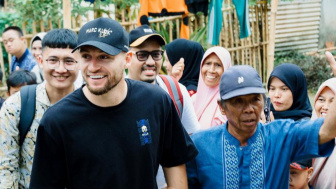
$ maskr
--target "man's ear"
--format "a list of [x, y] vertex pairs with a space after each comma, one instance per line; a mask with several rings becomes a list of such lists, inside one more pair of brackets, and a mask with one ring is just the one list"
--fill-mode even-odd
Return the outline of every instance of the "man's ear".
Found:
[[308, 169], [308, 179], [309, 181], [313, 173], [314, 169], [315, 168], [311, 167]]
[[217, 102], [218, 105], [222, 115], [226, 115], [225, 112], [225, 108], [222, 106], [221, 99], [218, 99]]
[[43, 58], [40, 54], [40, 56], [38, 56], [37, 61], [41, 69], [43, 68]]
[[131, 66], [133, 54], [134, 53], [130, 51], [126, 53], [126, 55], [125, 59], [126, 59], [125, 69], [127, 69]]

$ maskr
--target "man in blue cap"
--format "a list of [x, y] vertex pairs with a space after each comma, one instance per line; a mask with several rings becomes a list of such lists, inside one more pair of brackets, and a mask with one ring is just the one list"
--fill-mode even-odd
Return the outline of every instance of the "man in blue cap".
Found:
[[34, 160], [30, 188], [139, 188], [154, 189], [158, 187], [155, 179], [159, 164], [168, 168], [165, 173], [167, 179], [168, 187], [175, 188], [187, 188], [187, 183], [185, 163], [195, 157], [198, 153], [191, 140], [181, 123], [173, 103], [168, 94], [161, 90], [157, 90], [157, 86], [143, 82], [125, 79], [124, 69], [131, 63], [132, 53], [128, 53], [129, 43], [128, 34], [118, 22], [107, 18], [99, 18], [85, 24], [78, 33], [78, 44], [74, 51], [78, 49], [81, 57], [80, 66], [86, 84], [49, 109], [44, 115], [38, 130], [35, 155]]
[[225, 71], [221, 78], [220, 85], [220, 94], [221, 98], [218, 102], [222, 113], [226, 115], [228, 119], [226, 124], [196, 133], [191, 136], [199, 152], [196, 158], [187, 164], [188, 182], [190, 188], [262, 188], [288, 188], [289, 184], [289, 167], [290, 163], [303, 159], [310, 159], [314, 157], [330, 155], [334, 146], [334, 139], [336, 135], [336, 101], [333, 102], [331, 112], [326, 119], [318, 119], [314, 121], [307, 121], [295, 122], [292, 120], [277, 120], [265, 125], [259, 123], [264, 101], [262, 94], [265, 93], [260, 77], [256, 71], [250, 66], [235, 66]]

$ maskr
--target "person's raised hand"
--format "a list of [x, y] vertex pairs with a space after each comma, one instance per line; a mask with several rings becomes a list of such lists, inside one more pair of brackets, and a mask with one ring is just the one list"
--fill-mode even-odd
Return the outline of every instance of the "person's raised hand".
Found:
[[328, 51], [326, 51], [325, 54], [332, 70], [334, 77], [336, 77], [336, 62], [334, 56]]
[[174, 77], [178, 82], [182, 76], [184, 69], [184, 58], [180, 58], [180, 59], [172, 68], [172, 72], [171, 70], [172, 77]]

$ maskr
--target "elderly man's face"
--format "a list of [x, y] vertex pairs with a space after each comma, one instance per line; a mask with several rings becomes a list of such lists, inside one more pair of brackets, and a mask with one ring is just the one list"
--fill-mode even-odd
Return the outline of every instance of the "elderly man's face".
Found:
[[229, 99], [225, 101], [225, 106], [220, 105], [221, 111], [227, 116], [228, 122], [228, 130], [233, 136], [237, 135], [241, 137], [246, 136], [253, 135], [256, 129], [257, 123], [259, 122], [261, 113], [263, 109], [263, 98], [261, 94], [251, 94], [239, 96]]

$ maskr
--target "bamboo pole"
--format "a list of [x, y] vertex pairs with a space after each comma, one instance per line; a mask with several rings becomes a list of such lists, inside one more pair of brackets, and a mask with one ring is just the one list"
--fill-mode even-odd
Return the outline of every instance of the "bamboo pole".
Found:
[[49, 18], [48, 23], [49, 30], [52, 30], [53, 28], [51, 20]]
[[[0, 62], [1, 70], [3, 74], [2, 81], [5, 81], [5, 77], [6, 73], [5, 75], [4, 63], [2, 47], [1, 42], [0, 44]], [[6, 82], [2, 82], [4, 86], [6, 86]]]
[[36, 23], [34, 19], [32, 24], [33, 34], [36, 34], [37, 33], [36, 28]]
[[63, 28], [69, 28], [70, 30], [71, 26], [71, 4], [70, 0], [63, 0]]
[[278, 4], [278, 0], [272, 0], [271, 5], [270, 26], [269, 37], [268, 35], [269, 41], [267, 59], [267, 79], [269, 78], [270, 74], [274, 67], [274, 60], [275, 42], [275, 36], [276, 16]]
[[[259, 43], [260, 37], [259, 22], [260, 17], [259, 16], [259, 6], [257, 6], [255, 7], [256, 15], [255, 13], [256, 19], [256, 41], [257, 39]], [[261, 48], [260, 46], [262, 45], [258, 45], [257, 50], [257, 56], [259, 64], [262, 64], [261, 55]]]
[[169, 41], [169, 42], [173, 40], [173, 25], [172, 21], [168, 21], [169, 23], [169, 40], [166, 39], [166, 43], [167, 42]]
[[43, 20], [40, 20], [40, 31], [43, 32], [45, 31], [44, 23]]

